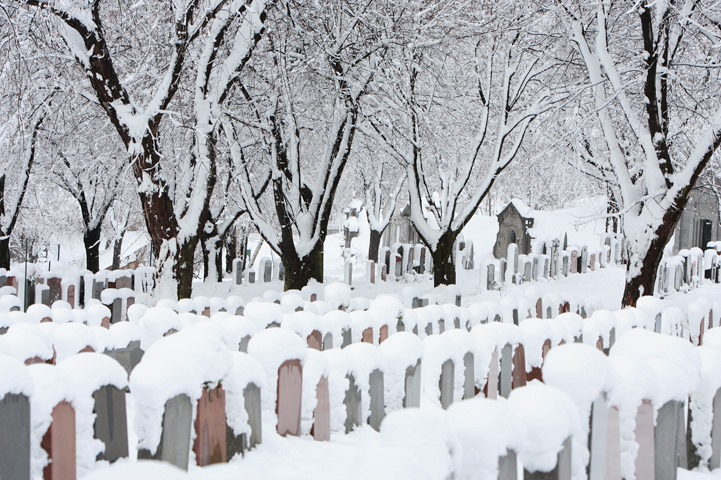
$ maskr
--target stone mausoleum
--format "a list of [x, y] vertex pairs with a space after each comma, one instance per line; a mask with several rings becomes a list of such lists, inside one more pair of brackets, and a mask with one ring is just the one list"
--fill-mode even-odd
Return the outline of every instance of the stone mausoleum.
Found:
[[694, 189], [691, 193], [687, 204], [677, 225], [674, 235], [674, 254], [683, 249], [689, 249], [695, 247], [705, 250], [707, 242], [721, 240], [721, 230], [719, 226], [719, 201], [712, 193]]
[[531, 216], [532, 210], [520, 200], [514, 199], [497, 215], [499, 228], [496, 241], [493, 249], [493, 253], [496, 258], [505, 258], [509, 244], [516, 243], [520, 254], [529, 254], [531, 251], [531, 242], [532, 238], [529, 231], [534, 225], [534, 218]]

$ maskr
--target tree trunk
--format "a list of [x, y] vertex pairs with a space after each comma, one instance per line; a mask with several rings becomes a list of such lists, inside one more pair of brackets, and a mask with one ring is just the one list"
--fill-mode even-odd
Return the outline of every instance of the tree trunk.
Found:
[[126, 229], [123, 229], [118, 236], [114, 239], [113, 244], [113, 257], [111, 269], [114, 270], [120, 269], [122, 250], [122, 245]]
[[456, 235], [447, 232], [438, 239], [435, 250], [431, 250], [431, 254], [433, 262], [434, 286], [445, 285], [456, 285], [456, 269], [453, 256]]
[[101, 232], [101, 226], [97, 226], [96, 228], [86, 230], [83, 237], [86, 256], [86, 268], [95, 274], [100, 270], [99, 261], [99, 252]]
[[[660, 225], [656, 230], [654, 237], [645, 251], [639, 252], [634, 252], [632, 247], [634, 238], [626, 237], [629, 241], [629, 260], [627, 268], [626, 282], [622, 299], [622, 306], [636, 306], [637, 300], [644, 295], [653, 295], [659, 265], [664, 253], [664, 249], [673, 234], [682, 212], [687, 202], [687, 195], [678, 194], [676, 207], [666, 212]], [[640, 268], [638, 274], [631, 276], [630, 271], [635, 268]]]
[[175, 258], [174, 273], [177, 280], [177, 299], [191, 298], [192, 290], [194, 259], [194, 255], [198, 241], [198, 237], [192, 237], [179, 247], [178, 252]]
[[374, 261], [377, 265], [378, 261], [380, 244], [383, 232], [374, 229], [370, 229], [370, 240], [368, 254], [368, 259]]
[[232, 231], [227, 234], [228, 239], [226, 239], [225, 269], [225, 273], [232, 274], [233, 262], [237, 257], [237, 244], [234, 231]]
[[299, 290], [306, 286], [312, 279], [322, 284], [323, 280], [323, 254], [322, 243], [318, 242], [315, 248], [306, 257], [298, 258], [295, 254], [288, 252], [282, 252], [281, 259], [283, 263], [285, 279], [284, 280], [284, 291], [295, 289]]
[[9, 235], [3, 235], [0, 238], [0, 268], [5, 268], [3, 269], [9, 270], [10, 266], [10, 239]]

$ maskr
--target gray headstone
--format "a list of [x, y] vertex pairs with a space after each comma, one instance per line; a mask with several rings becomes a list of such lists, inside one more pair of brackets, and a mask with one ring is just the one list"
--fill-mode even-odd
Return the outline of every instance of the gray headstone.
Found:
[[499, 377], [500, 395], [505, 398], [508, 398], [510, 394], [512, 386], [512, 370], [513, 366], [512, 361], [512, 344], [507, 344], [502, 348], [501, 358], [500, 379]]
[[251, 429], [250, 439], [248, 439], [247, 448], [251, 449], [258, 445], [262, 442], [261, 391], [259, 387], [251, 383], [246, 386], [244, 390], [244, 404], [246, 412], [248, 416], [248, 422]]
[[264, 263], [263, 268], [263, 282], [267, 283], [272, 281], [272, 267], [273, 266], [272, 261], [268, 260], [267, 259]]
[[442, 364], [441, 375], [439, 380], [440, 398], [441, 407], [446, 410], [453, 403], [454, 383], [454, 378], [455, 372], [453, 360], [449, 359]]
[[487, 270], [486, 279], [486, 289], [491, 291], [494, 287], [495, 281], [495, 266], [494, 264], [490, 264], [486, 266]]
[[517, 480], [518, 476], [518, 467], [517, 456], [515, 452], [511, 450], [508, 450], [507, 453], [499, 458], [499, 462], [498, 469], [499, 473], [498, 478], [500, 480]]
[[405, 330], [405, 326], [403, 321], [402, 320], [398, 320], [396, 326], [396, 332], [404, 332]]
[[251, 271], [248, 272], [248, 282], [252, 284], [254, 284], [256, 280], [256, 272], [251, 270]]
[[677, 476], [677, 468], [679, 461], [679, 437], [678, 433], [679, 421], [679, 417], [682, 416], [682, 410], [683, 406], [682, 402], [672, 400], [665, 403], [658, 411], [654, 435], [655, 445], [655, 478], [658, 480], [676, 480]]
[[569, 437], [564, 442], [562, 449], [558, 455], [557, 463], [554, 469], [549, 472], [531, 472], [524, 470], [523, 480], [570, 480], [572, 476], [571, 474], [572, 447], [571, 437]]
[[29, 399], [23, 395], [8, 393], [0, 401], [0, 477], [15, 480], [30, 480], [31, 476], [30, 469], [30, 460], [31, 456], [30, 445], [30, 408]]
[[381, 423], [385, 416], [384, 383], [384, 377], [383, 372], [375, 368], [370, 374], [369, 381], [370, 405], [370, 413], [368, 423], [371, 427], [377, 431], [379, 431]]
[[527, 261], [524, 265], [524, 269], [523, 278], [524, 282], [528, 282], [532, 280], [532, 270], [533, 266], [532, 263]]
[[354, 376], [351, 374], [347, 374], [346, 377], [349, 381], [349, 385], [344, 398], [344, 404], [346, 408], [345, 433], [349, 433], [357, 426], [362, 426], [362, 413], [361, 392], [359, 388], [356, 384]]
[[106, 460], [112, 463], [121, 458], [128, 457], [128, 439], [126, 405], [125, 392], [113, 386], [107, 385], [102, 387], [93, 393], [95, 418], [94, 431], [94, 436], [105, 444], [105, 450], [96, 456], [98, 460]]
[[712, 441], [712, 454], [709, 468], [713, 470], [721, 467], [721, 388], [716, 393], [713, 400]]
[[105, 351], [104, 353], [117, 361], [126, 371], [130, 375], [134, 369], [142, 359], [144, 352], [140, 347], [140, 341], [133, 341], [125, 348], [121, 348]]
[[332, 333], [328, 332], [324, 335], [323, 340], [323, 350], [333, 349], [333, 338]]
[[488, 374], [487, 383], [487, 398], [492, 399], [496, 399], [498, 396], [498, 384], [500, 373], [499, 375], [498, 358], [498, 350], [494, 349], [491, 360]]
[[608, 411], [607, 445], [606, 458], [606, 479], [611, 480], [618, 480], [622, 478], [621, 467], [621, 447], [620, 416], [618, 408], [611, 406]]
[[537, 281], [539, 277], [539, 259], [538, 257], [534, 257], [532, 261], [532, 280]]
[[590, 424], [589, 441], [590, 460], [587, 469], [589, 480], [606, 480], [607, 443], [608, 423], [608, 406], [605, 397], [602, 393], [592, 404]]
[[582, 273], [586, 273], [587, 271], [588, 259], [588, 250], [586, 246], [583, 246], [581, 251], [579, 272]]
[[405, 394], [403, 402], [403, 408], [409, 408], [420, 407], [421, 381], [421, 362], [420, 358], [414, 366], [409, 366], [406, 368], [405, 383]]
[[352, 333], [350, 327], [347, 328], [342, 330], [342, 341], [341, 348], [344, 348], [352, 343]]
[[463, 399], [471, 398], [475, 396], [475, 376], [474, 355], [472, 352], [468, 352], [463, 356], [464, 368], [464, 382]]
[[242, 352], [247, 353], [248, 345], [251, 338], [251, 336], [249, 335], [245, 335], [247, 336], [242, 337], [239, 344], [239, 351]]
[[433, 335], [433, 327], [431, 323], [426, 324], [424, 331], [427, 336]]
[[148, 450], [140, 449], [137, 454], [139, 459], [151, 459], [164, 461], [184, 470], [188, 469], [192, 420], [192, 405], [188, 396], [181, 394], [166, 401], [162, 421], [161, 439], [155, 454], [151, 454]]
[[115, 323], [119, 322], [123, 320], [122, 313], [122, 302], [123, 302], [122, 298], [115, 298], [112, 303], [111, 310], [111, 323]]

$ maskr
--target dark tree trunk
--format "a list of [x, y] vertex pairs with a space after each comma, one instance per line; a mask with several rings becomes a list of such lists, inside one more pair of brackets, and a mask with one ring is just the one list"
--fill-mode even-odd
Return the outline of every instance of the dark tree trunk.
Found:
[[431, 254], [433, 262], [434, 286], [445, 285], [452, 285], [456, 284], [456, 272], [454, 260], [454, 248], [456, 236], [448, 232], [439, 238], [435, 250], [431, 250]]
[[[658, 269], [665, 247], [671, 238], [682, 213], [687, 203], [689, 187], [676, 197], [675, 207], [666, 212], [660, 225], [656, 231], [648, 249], [643, 255], [639, 274], [631, 279], [627, 277], [622, 299], [622, 306], [635, 306], [638, 299], [644, 295], [653, 295]], [[640, 253], [629, 251], [628, 269], [632, 268], [638, 259], [632, 258]]]
[[120, 235], [114, 239], [113, 246], [113, 257], [111, 270], [116, 270], [120, 268], [121, 259], [122, 251], [122, 245], [124, 237], [126, 231], [124, 228], [120, 233]]
[[174, 273], [178, 283], [177, 290], [178, 299], [191, 298], [192, 290], [194, 259], [194, 254], [198, 241], [198, 237], [193, 237], [183, 244], [179, 246], [178, 253], [175, 257]]
[[203, 280], [207, 280], [209, 273], [209, 262], [210, 254], [209, 249], [207, 244], [211, 240], [206, 238], [201, 238], [199, 242], [201, 247], [203, 264]]
[[379, 252], [380, 244], [383, 232], [372, 229], [370, 231], [370, 240], [368, 254], [368, 259], [378, 263]]
[[9, 270], [10, 266], [10, 240], [9, 236], [3, 235], [0, 239], [0, 268], [5, 268], [3, 269]]
[[225, 273], [229, 274], [233, 273], [232, 272], [233, 261], [237, 258], [237, 243], [233, 232], [230, 232], [228, 236], [231, 240], [226, 240], [225, 266]]
[[320, 241], [309, 255], [299, 259], [294, 253], [281, 252], [281, 259], [284, 269], [284, 291], [295, 289], [299, 290], [306, 286], [312, 279], [322, 284], [323, 280], [323, 253], [322, 244]]
[[86, 268], [95, 274], [100, 270], [99, 263], [99, 251], [101, 232], [101, 228], [99, 225], [98, 227], [91, 229], [85, 231], [83, 238], [86, 256]]

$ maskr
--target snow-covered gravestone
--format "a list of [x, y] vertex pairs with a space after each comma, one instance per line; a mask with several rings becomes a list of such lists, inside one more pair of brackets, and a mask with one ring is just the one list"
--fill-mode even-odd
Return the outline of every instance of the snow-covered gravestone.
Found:
[[233, 364], [223, 383], [227, 398], [225, 405], [227, 422], [226, 429], [227, 459], [232, 459], [235, 455], [244, 453], [262, 442], [262, 432], [261, 391], [265, 389], [265, 373], [258, 361], [244, 353], [232, 352], [232, 358]]
[[155, 458], [170, 462], [181, 468], [187, 468], [190, 448], [190, 431], [193, 419], [193, 403], [196, 403], [194, 450], [197, 464], [201, 466], [214, 462], [223, 461], [226, 455], [226, 432], [225, 393], [220, 386], [230, 372], [233, 362], [230, 350], [218, 337], [197, 328], [187, 328], [175, 334], [156, 341], [146, 352], [143, 359], [131, 374], [130, 389], [136, 403], [135, 422], [140, 458]]
[[365, 343], [358, 343], [343, 349], [346, 355], [349, 378], [353, 378], [346, 398], [350, 403], [346, 402], [347, 415], [346, 432], [351, 428], [367, 423], [376, 430], [380, 430], [380, 425], [385, 415], [384, 378], [385, 363], [381, 352], [378, 347]]
[[233, 283], [236, 285], [241, 285], [243, 280], [242, 261], [241, 259], [234, 259], [232, 262], [232, 269]]
[[563, 276], [568, 276], [569, 272], [569, 262], [570, 264], [569, 256], [567, 252], [562, 252], [561, 267], [561, 272]]
[[303, 434], [311, 434], [316, 441], [330, 441], [330, 396], [328, 379], [330, 367], [326, 356], [314, 350], [308, 350], [303, 370], [303, 384], [301, 420], [301, 430]]
[[570, 254], [570, 273], [579, 273], [579, 257], [577, 249], [573, 249]]
[[292, 435], [300, 435], [302, 386], [302, 371], [307, 352], [307, 348], [301, 338], [291, 331], [280, 328], [276, 329], [268, 329], [258, 332], [250, 341], [248, 348], [249, 354], [258, 360], [263, 367], [269, 382], [268, 391], [263, 400], [264, 410], [270, 414], [275, 414], [277, 419], [276, 427], [277, 431], [281, 436]]
[[517, 462], [516, 451], [525, 437], [518, 421], [507, 402], [500, 402], [482, 398], [476, 398], [468, 401], [456, 403], [449, 408], [447, 417], [450, 429], [456, 439], [457, 445], [460, 450], [460, 461], [456, 467], [456, 478], [473, 479], [497, 478], [501, 480], [517, 480]]
[[591, 253], [589, 261], [589, 267], [591, 271], [595, 271], [596, 267], [596, 253]]
[[36, 364], [28, 368], [35, 382], [35, 390], [31, 399], [31, 416], [33, 420], [32, 443], [32, 473], [34, 478], [74, 480], [77, 476], [76, 471], [76, 428], [75, 409], [73, 405], [75, 401], [73, 382], [63, 374], [62, 370], [52, 365]]
[[273, 261], [265, 256], [260, 262], [260, 268], [262, 272], [263, 278], [263, 283], [268, 283], [272, 281]]
[[369, 260], [367, 264], [367, 274], [368, 282], [372, 284], [376, 284], [377, 278], [376, 279], [377, 264], [373, 260]]
[[[658, 334], [638, 328], [629, 331], [620, 336], [611, 350], [611, 355], [627, 356], [645, 361], [658, 379], [658, 388], [652, 400], [657, 413], [653, 438], [654, 452], [653, 459], [654, 465], [653, 478], [664, 480], [676, 480], [677, 466], [684, 465], [686, 456], [685, 434], [683, 418], [683, 406], [689, 395], [695, 391], [698, 385], [701, 362], [698, 351], [686, 340], [676, 337]], [[648, 443], [650, 439], [643, 438], [638, 441]], [[648, 416], [653, 417], [653, 410]]]
[[689, 469], [701, 466], [712, 470], [718, 468], [721, 454], [721, 378], [718, 374], [721, 369], [721, 331], [711, 330], [707, 335], [707, 344], [698, 348], [701, 359], [701, 378], [696, 390], [690, 395], [689, 422]]
[[579, 273], [584, 273], [584, 275], [587, 271], [588, 263], [588, 250], [587, 246], [584, 245], [581, 250], [580, 260], [580, 264], [578, 270]]
[[389, 337], [380, 347], [380, 351], [386, 362], [385, 378], [386, 388], [386, 396], [385, 401], [386, 407], [389, 411], [420, 406], [421, 378], [421, 361], [423, 354], [423, 342], [415, 335], [408, 332], [399, 332]]
[[539, 258], [540, 257], [534, 256], [533, 256], [531, 261], [532, 265], [532, 272], [531, 277], [533, 281], [537, 281], [539, 277], [539, 272], [540, 268], [544, 268], [540, 265]]
[[352, 285], [353, 283], [353, 264], [351, 260], [346, 260], [344, 263], [344, 282], [348, 285]]
[[34, 382], [26, 366], [19, 361], [9, 356], [0, 354], [0, 475], [4, 478], [22, 480], [29, 480], [31, 476], [31, 450], [30, 397], [33, 393]]
[[108, 356], [100, 353], [87, 352], [74, 355], [59, 362], [58, 367], [76, 385], [77, 401], [76, 415], [78, 435], [78, 464], [80, 476], [94, 467], [96, 460], [106, 460], [112, 463], [121, 458], [127, 457], [129, 452], [127, 422], [126, 402], [124, 389], [128, 386], [127, 372], [121, 365]]
[[513, 415], [525, 429], [526, 438], [534, 441], [519, 442], [516, 452], [524, 469], [524, 479], [529, 480], [551, 479], [558, 480], [570, 480], [572, 476], [572, 463], [573, 439], [578, 436], [581, 422], [573, 400], [561, 390], [534, 381], [524, 387], [514, 390], [509, 397], [508, 404], [513, 412]]
[[505, 273], [504, 279], [506, 284], [510, 284], [514, 282], [514, 277], [517, 272], [519, 267], [518, 248], [515, 243], [508, 244], [506, 257], [507, 267]]
[[[581, 435], [577, 437], [573, 448], [575, 453], [574, 472], [579, 475], [585, 471], [591, 480], [606, 480], [606, 468], [608, 464], [619, 465], [620, 458], [608, 459], [608, 432], [615, 429], [609, 429], [609, 408], [607, 399], [614, 385], [614, 374], [613, 365], [603, 353], [593, 346], [579, 343], [573, 343], [560, 346], [551, 350], [544, 362], [543, 371], [544, 382], [565, 392], [574, 401], [581, 420]], [[590, 460], [586, 462], [584, 452], [590, 452]]]

